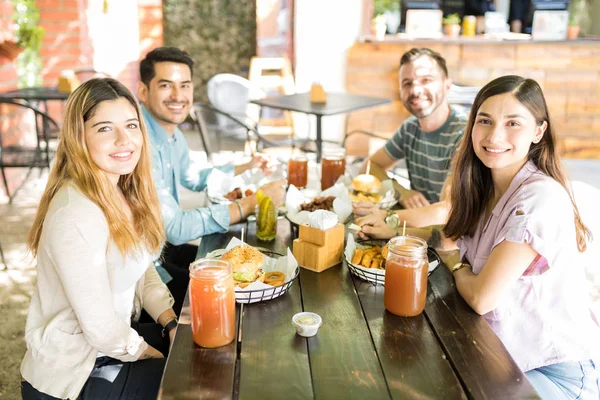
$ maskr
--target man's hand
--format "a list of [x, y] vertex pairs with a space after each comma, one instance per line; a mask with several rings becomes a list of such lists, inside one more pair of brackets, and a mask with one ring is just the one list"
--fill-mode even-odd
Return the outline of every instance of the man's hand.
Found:
[[370, 215], [357, 219], [356, 223], [361, 227], [361, 231], [358, 231], [357, 234], [361, 239], [368, 239], [369, 237], [379, 239], [388, 239], [393, 237], [397, 235], [396, 230], [387, 225], [384, 220], [377, 215]]
[[387, 213], [385, 210], [380, 209], [370, 201], [366, 201], [353, 204], [353, 212], [355, 216], [364, 216], [372, 214], [378, 215], [382, 215], [382, 219], [386, 217]]
[[252, 158], [250, 162], [236, 166], [235, 171], [235, 175], [239, 175], [247, 170], [256, 168], [260, 168], [263, 173], [267, 176], [271, 175], [277, 162], [269, 156], [261, 153], [255, 153]]
[[421, 192], [416, 191], [412, 190], [408, 190], [407, 192], [403, 193], [400, 200], [400, 204], [406, 209], [418, 208], [430, 205], [429, 201], [427, 200]]
[[287, 184], [287, 180], [283, 179], [268, 183], [260, 187], [259, 190], [262, 190], [266, 196], [271, 197], [273, 202], [276, 207], [280, 207], [284, 203], [285, 199], [285, 193]]

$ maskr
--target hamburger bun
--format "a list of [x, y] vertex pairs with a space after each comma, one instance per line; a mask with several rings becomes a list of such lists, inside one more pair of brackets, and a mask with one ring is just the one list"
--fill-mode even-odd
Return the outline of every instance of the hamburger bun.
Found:
[[381, 187], [381, 181], [376, 177], [372, 175], [366, 174], [360, 174], [353, 179], [352, 184], [355, 191], [366, 193], [378, 193]]
[[233, 248], [224, 254], [221, 259], [230, 263], [235, 283], [240, 287], [244, 287], [255, 281], [264, 281], [264, 273], [261, 268], [264, 264], [264, 255], [260, 251], [253, 247], [246, 245], [241, 245]]

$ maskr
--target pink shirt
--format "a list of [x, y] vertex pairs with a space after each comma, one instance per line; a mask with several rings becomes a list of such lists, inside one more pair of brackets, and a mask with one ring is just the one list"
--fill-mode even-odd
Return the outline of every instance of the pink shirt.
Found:
[[521, 243], [528, 242], [539, 255], [518, 280], [511, 285], [500, 301], [500, 306], [483, 316], [523, 371], [562, 362], [587, 360], [600, 356], [600, 328], [591, 309], [584, 262], [590, 262], [577, 248], [572, 207], [568, 194], [558, 182], [540, 172], [533, 163], [528, 162], [517, 174], [505, 193], [494, 208], [488, 221], [481, 221], [473, 237], [464, 236], [459, 243], [462, 259], [471, 263], [474, 274], [479, 274], [492, 250], [504, 240]]

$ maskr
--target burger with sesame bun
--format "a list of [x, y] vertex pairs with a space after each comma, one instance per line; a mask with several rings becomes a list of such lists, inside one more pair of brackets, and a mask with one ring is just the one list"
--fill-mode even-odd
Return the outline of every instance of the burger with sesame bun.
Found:
[[254, 247], [246, 245], [241, 245], [233, 248], [221, 256], [221, 260], [228, 261], [231, 265], [233, 277], [236, 286], [243, 288], [256, 281], [264, 282], [265, 274], [261, 267], [264, 265], [264, 255]]

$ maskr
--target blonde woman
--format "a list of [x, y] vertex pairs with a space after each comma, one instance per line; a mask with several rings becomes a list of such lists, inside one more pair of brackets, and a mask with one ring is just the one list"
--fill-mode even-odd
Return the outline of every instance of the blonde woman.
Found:
[[[54, 165], [27, 243], [38, 262], [38, 278], [27, 317], [26, 334], [27, 351], [21, 366], [23, 399], [79, 399], [156, 398], [163, 370], [166, 353], [176, 325], [172, 297], [158, 276], [152, 262], [160, 252], [164, 239], [160, 208], [152, 178], [148, 139], [137, 103], [130, 91], [114, 79], [91, 79], [72, 93], [66, 106], [63, 127]], [[159, 324], [135, 324], [143, 307]]]

